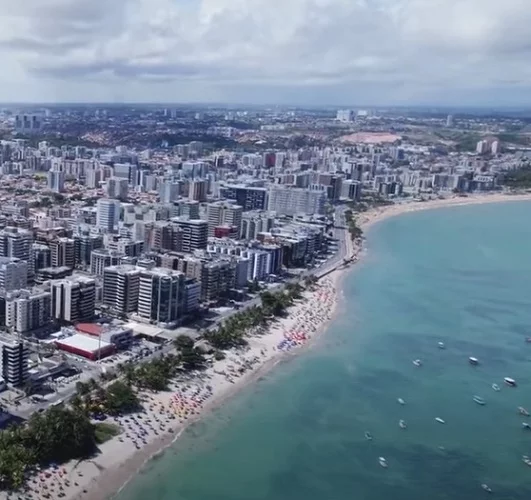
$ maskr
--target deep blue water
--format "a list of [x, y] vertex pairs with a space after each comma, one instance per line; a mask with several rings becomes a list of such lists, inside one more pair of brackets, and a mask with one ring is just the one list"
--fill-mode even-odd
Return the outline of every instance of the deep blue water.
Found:
[[[346, 305], [341, 315], [311, 349], [281, 366], [188, 432], [159, 459], [153, 461], [120, 495], [119, 500], [408, 500], [479, 499], [489, 495], [479, 487], [485, 481], [493, 490], [492, 499], [531, 500], [531, 469], [520, 461], [523, 454], [531, 455], [531, 431], [522, 431], [518, 405], [531, 409], [531, 345], [524, 341], [531, 333], [531, 203], [520, 202], [452, 208], [416, 213], [390, 219], [372, 228], [368, 235], [368, 254], [361, 265], [346, 278], [344, 289]], [[502, 383], [505, 376], [516, 378], [519, 387], [512, 389]], [[481, 363], [477, 368], [469, 365], [468, 356], [478, 357]], [[488, 402], [481, 407], [471, 400], [477, 394]], [[389, 469], [378, 466], [379, 455], [387, 458]], [[406, 419], [409, 429], [399, 429], [398, 419]], [[411, 362], [420, 357], [425, 365], [417, 369]], [[366, 429], [375, 436], [372, 442], [364, 438]], [[445, 419], [445, 426], [434, 422], [435, 416]], [[404, 407], [396, 403], [399, 396], [408, 402]], [[501, 392], [491, 390], [494, 382], [501, 386]], [[446, 344], [446, 350], [437, 349], [439, 340]]]

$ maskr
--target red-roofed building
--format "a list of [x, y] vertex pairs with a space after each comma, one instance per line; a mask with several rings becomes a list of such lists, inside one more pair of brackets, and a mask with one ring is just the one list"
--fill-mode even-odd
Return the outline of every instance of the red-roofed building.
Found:
[[96, 323], [79, 323], [75, 325], [75, 329], [79, 332], [87, 334], [93, 336], [100, 336], [103, 332], [103, 327], [100, 325]]

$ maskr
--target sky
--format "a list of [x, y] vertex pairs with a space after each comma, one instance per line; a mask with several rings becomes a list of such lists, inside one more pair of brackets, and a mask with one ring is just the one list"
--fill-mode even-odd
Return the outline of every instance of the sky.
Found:
[[0, 61], [0, 102], [198, 102], [314, 105], [477, 105], [502, 106], [531, 105], [531, 0], [0, 0]]

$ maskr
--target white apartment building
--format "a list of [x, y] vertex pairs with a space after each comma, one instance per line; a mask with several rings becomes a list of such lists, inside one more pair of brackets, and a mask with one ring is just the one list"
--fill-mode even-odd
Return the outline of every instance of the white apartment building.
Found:
[[317, 186], [321, 189], [315, 189], [311, 188], [307, 189], [278, 185], [274, 185], [270, 187], [269, 193], [268, 210], [271, 212], [275, 212], [280, 215], [288, 215], [292, 216], [297, 214], [320, 215], [324, 215], [325, 211], [326, 191], [324, 186]]
[[113, 232], [115, 227], [118, 223], [120, 214], [120, 202], [116, 200], [103, 198], [98, 200], [97, 207], [96, 226], [105, 231], [109, 232]]
[[52, 315], [54, 319], [65, 322], [73, 323], [89, 321], [94, 317], [96, 292], [96, 283], [94, 279], [82, 276], [73, 276], [60, 280], [51, 282], [52, 306]]
[[28, 277], [28, 263], [16, 258], [0, 257], [0, 291], [9, 292], [27, 287]]
[[17, 333], [25, 333], [43, 327], [50, 323], [51, 319], [51, 293], [37, 289], [30, 290], [22, 290], [14, 293], [6, 297], [6, 327]]

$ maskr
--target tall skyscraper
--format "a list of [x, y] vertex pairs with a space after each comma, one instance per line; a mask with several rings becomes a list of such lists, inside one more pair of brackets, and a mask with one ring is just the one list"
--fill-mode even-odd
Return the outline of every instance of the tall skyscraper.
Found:
[[89, 321], [94, 317], [95, 309], [96, 283], [94, 279], [77, 275], [76, 277], [69, 277], [63, 280], [53, 281], [51, 285], [52, 301], [52, 316], [57, 320], [72, 323]]
[[181, 229], [182, 252], [191, 252], [197, 249], [204, 249], [207, 247], [208, 239], [208, 225], [207, 221], [201, 220], [188, 220], [176, 218], [171, 220]]
[[138, 315], [144, 319], [158, 323], [171, 324], [176, 324], [182, 316], [184, 312], [185, 302], [185, 277], [183, 273], [167, 269], [159, 268], [155, 268], [150, 270], [143, 270], [140, 275], [140, 283], [138, 301]]
[[6, 297], [6, 326], [15, 332], [20, 333], [24, 333], [41, 328], [49, 324], [51, 319], [51, 293], [46, 291], [33, 289], [34, 290], [22, 290], [14, 292]]
[[0, 293], [3, 293], [21, 289], [26, 287], [28, 283], [28, 263], [16, 258], [4, 257], [0, 257]]
[[126, 201], [128, 194], [128, 180], [124, 178], [111, 177], [107, 180], [106, 189], [107, 196], [110, 198]]
[[51, 267], [68, 267], [73, 269], [75, 266], [75, 243], [74, 239], [66, 238], [58, 238], [50, 242], [51, 256]]
[[240, 206], [222, 201], [207, 204], [208, 236], [210, 237], [214, 236], [214, 231], [217, 226], [230, 226], [236, 229], [234, 237], [238, 238], [241, 228], [243, 208]]
[[166, 181], [161, 182], [159, 188], [159, 197], [161, 203], [171, 203], [175, 201], [179, 198], [180, 194], [181, 184], [179, 183], [168, 180], [164, 180]]
[[28, 378], [29, 374], [29, 349], [27, 345], [22, 342], [0, 342], [2, 369], [2, 378], [10, 385], [16, 387], [22, 386]]
[[135, 266], [129, 265], [119, 265], [105, 268], [103, 274], [103, 303], [114, 311], [119, 313], [126, 314], [136, 311], [138, 306], [139, 287], [140, 273], [141, 269]]
[[34, 278], [34, 265], [35, 265], [33, 253], [33, 235], [31, 231], [26, 230], [13, 227], [7, 227], [0, 232], [0, 256], [5, 257], [14, 257], [22, 260], [28, 263], [28, 281], [32, 282]]
[[108, 232], [113, 232], [115, 227], [118, 223], [120, 214], [120, 203], [116, 200], [103, 198], [98, 200], [97, 205], [97, 209], [96, 226]]
[[48, 173], [48, 188], [53, 191], [57, 193], [62, 193], [64, 190], [65, 175], [64, 172], [57, 170], [50, 170]]

